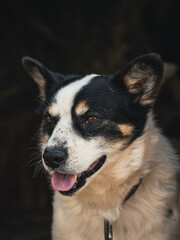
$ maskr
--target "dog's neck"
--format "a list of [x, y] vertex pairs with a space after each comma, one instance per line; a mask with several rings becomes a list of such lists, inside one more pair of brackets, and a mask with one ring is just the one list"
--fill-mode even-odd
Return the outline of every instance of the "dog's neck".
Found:
[[[107, 164], [107, 167], [92, 180], [77, 196], [79, 202], [80, 202], [88, 208], [92, 210], [94, 213], [99, 215], [111, 222], [114, 222], [119, 216], [123, 203], [132, 189], [135, 185], [139, 184], [140, 179], [141, 179], [148, 173], [148, 169], [147, 169], [145, 164], [137, 169], [139, 167], [134, 164], [137, 162], [137, 156], [131, 155], [128, 150], [127, 155], [124, 153], [121, 157], [115, 161], [116, 163], [111, 166]], [[132, 167], [131, 172], [127, 175], [126, 157], [132, 156]], [[139, 152], [138, 152], [139, 155], [144, 154]], [[134, 150], [132, 146], [132, 151]], [[137, 163], [140, 165], [142, 163]], [[126, 175], [124, 174], [126, 171]]]
[[[112, 240], [113, 238], [113, 228], [111, 223], [106, 219], [104, 219], [104, 234], [105, 240]], [[140, 179], [139, 183], [132, 187], [132, 188], [126, 197], [123, 203], [123, 204], [127, 203], [125, 202], [128, 201], [131, 196], [135, 193], [142, 181], [142, 179]]]

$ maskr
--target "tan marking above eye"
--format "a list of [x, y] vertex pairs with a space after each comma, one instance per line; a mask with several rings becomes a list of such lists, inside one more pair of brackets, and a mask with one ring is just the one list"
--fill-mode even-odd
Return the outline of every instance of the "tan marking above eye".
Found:
[[120, 130], [123, 134], [125, 136], [130, 136], [132, 134], [134, 127], [132, 125], [126, 124], [118, 124], [118, 126]]
[[76, 107], [75, 111], [77, 115], [82, 115], [89, 110], [89, 108], [86, 102], [85, 101], [81, 101], [81, 103], [80, 101]]
[[57, 104], [53, 103], [49, 108], [49, 114], [52, 116], [57, 116], [58, 114], [58, 109]]

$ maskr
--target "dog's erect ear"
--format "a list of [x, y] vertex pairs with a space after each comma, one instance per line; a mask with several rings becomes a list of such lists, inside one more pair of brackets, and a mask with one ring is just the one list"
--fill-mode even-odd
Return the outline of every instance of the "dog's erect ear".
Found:
[[53, 73], [52, 71], [51, 71], [38, 61], [30, 57], [23, 57], [22, 59], [22, 63], [26, 71], [30, 74], [34, 81], [38, 84], [40, 92], [40, 97], [42, 101], [45, 101], [51, 93], [56, 86], [60, 84], [61, 78], [63, 75], [60, 78], [60, 74]]
[[134, 96], [135, 102], [139, 102], [140, 104], [148, 106], [152, 106], [155, 100], [156, 95], [157, 93], [159, 84], [162, 77], [163, 71], [163, 64], [161, 59], [159, 55], [154, 53], [144, 55], [137, 58], [132, 61], [126, 68], [121, 71], [121, 77], [123, 77], [124, 84], [128, 91], [130, 93]]

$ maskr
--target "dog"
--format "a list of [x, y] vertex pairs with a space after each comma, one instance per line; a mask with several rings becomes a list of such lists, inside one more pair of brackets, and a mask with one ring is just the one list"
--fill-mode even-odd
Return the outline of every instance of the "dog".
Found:
[[23, 57], [23, 65], [25, 69], [39, 86], [40, 93], [42, 122], [40, 147], [42, 155], [42, 162], [51, 179], [51, 185], [54, 190], [52, 236], [52, 240], [90, 240], [94, 239], [103, 240], [105, 231], [105, 239], [124, 240], [171, 240], [180, 239], [176, 233], [179, 222], [178, 195], [178, 187], [177, 174], [179, 167], [176, 153], [166, 137], [162, 135], [153, 118], [153, 107], [163, 73], [163, 64], [159, 54], [151, 53], [136, 58], [120, 71], [110, 76], [104, 76], [96, 74], [86, 75], [65, 75], [53, 72], [36, 60], [29, 57]]

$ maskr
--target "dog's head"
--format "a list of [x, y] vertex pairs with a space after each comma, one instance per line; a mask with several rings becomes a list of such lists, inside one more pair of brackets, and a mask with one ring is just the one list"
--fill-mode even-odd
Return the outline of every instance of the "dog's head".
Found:
[[39, 62], [29, 57], [23, 57], [23, 65], [38, 85], [40, 90], [40, 96], [43, 108], [42, 114], [43, 118], [42, 127], [42, 159], [45, 169], [52, 175], [51, 179], [52, 187], [58, 191], [65, 195], [71, 195], [77, 191], [83, 186], [86, 186], [92, 178], [102, 170], [109, 162], [113, 161], [112, 156], [116, 153], [120, 153], [142, 134], [147, 118], [148, 113], [151, 109], [154, 102], [158, 87], [163, 71], [163, 65], [158, 54], [148, 54], [135, 59], [125, 68], [121, 71], [111, 76], [104, 76], [93, 74], [84, 76], [78, 75], [64, 75], [52, 72]]

